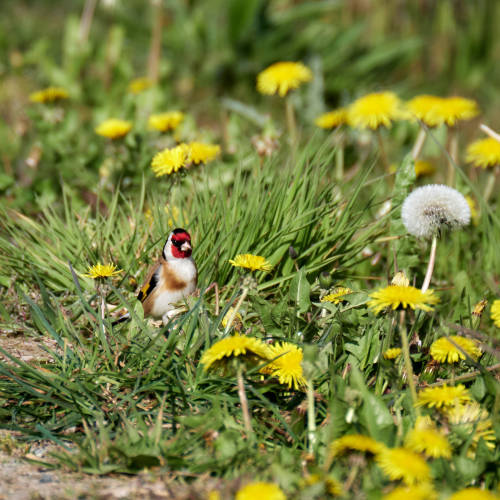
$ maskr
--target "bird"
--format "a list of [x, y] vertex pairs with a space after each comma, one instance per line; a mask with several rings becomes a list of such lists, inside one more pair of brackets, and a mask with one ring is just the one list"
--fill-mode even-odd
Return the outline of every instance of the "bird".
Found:
[[[196, 290], [198, 272], [192, 253], [191, 236], [185, 229], [175, 228], [169, 235], [164, 245], [161, 257], [150, 270], [136, 298], [143, 304], [144, 316], [150, 316], [156, 319], [161, 319], [165, 325], [176, 313], [175, 304], [187, 297]], [[115, 324], [130, 318], [128, 313], [113, 323]]]

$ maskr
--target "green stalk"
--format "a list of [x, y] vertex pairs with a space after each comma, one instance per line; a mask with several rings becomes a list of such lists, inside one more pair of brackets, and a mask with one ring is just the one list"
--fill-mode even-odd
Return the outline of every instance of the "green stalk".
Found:
[[430, 283], [434, 268], [436, 255], [437, 241], [437, 235], [434, 235], [432, 241], [430, 255], [426, 273], [422, 287], [421, 291], [424, 292], [429, 288]]
[[310, 379], [308, 377], [307, 382], [307, 415], [308, 437], [308, 452], [313, 455], [316, 442], [316, 434], [315, 411], [314, 392], [313, 385]]
[[483, 196], [486, 203], [490, 198], [495, 186], [497, 177], [500, 169], [500, 166], [496, 165], [490, 173], [484, 191]]
[[458, 132], [456, 127], [449, 127], [448, 130], [449, 158], [448, 166], [447, 183], [449, 187], [454, 187], [455, 181], [455, 165], [457, 161], [458, 153]]
[[425, 129], [421, 128], [420, 129], [418, 135], [412, 150], [412, 157], [415, 162], [418, 158], [421, 152], [425, 142], [426, 137], [427, 137]]
[[248, 293], [249, 289], [248, 287], [244, 287], [243, 290], [242, 295], [241, 295], [239, 300], [233, 310], [228, 320], [224, 333], [226, 335], [229, 331], [235, 318], [236, 318], [238, 312], [242, 304]]
[[296, 152], [298, 136], [297, 131], [296, 121], [294, 108], [290, 96], [285, 97], [286, 116], [286, 120], [289, 134], [289, 141], [291, 146], [292, 152]]
[[245, 430], [249, 439], [253, 437], [253, 431], [249, 412], [248, 403], [244, 386], [243, 371], [243, 367], [240, 362], [237, 371], [238, 396], [239, 396], [242, 412], [243, 419]]
[[402, 348], [403, 355], [405, 367], [407, 374], [411, 397], [414, 410], [417, 416], [420, 414], [419, 409], [417, 406], [417, 397], [416, 388], [414, 380], [414, 374], [411, 361], [410, 355], [409, 344], [406, 326], [405, 321], [405, 311], [401, 309], [400, 314], [400, 333]]
[[344, 174], [344, 138], [342, 134], [338, 140], [336, 152], [336, 164], [335, 179], [339, 182], [343, 180]]

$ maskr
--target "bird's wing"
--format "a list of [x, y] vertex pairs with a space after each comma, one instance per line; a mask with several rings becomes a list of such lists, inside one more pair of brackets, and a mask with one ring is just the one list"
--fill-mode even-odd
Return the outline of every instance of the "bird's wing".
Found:
[[143, 303], [151, 294], [155, 289], [157, 285], [159, 280], [160, 268], [161, 263], [159, 261], [151, 270], [146, 279], [138, 294], [137, 298]]

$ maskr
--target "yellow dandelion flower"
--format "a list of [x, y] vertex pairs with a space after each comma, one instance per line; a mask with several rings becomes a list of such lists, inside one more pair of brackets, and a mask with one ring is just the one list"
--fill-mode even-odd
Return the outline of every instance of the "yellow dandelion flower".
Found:
[[179, 111], [171, 111], [167, 112], [150, 115], [148, 121], [148, 128], [153, 129], [163, 132], [174, 130], [178, 127], [183, 120], [185, 115]]
[[401, 486], [396, 488], [388, 494], [384, 495], [381, 500], [437, 500], [438, 496], [431, 483], [421, 483], [411, 486]]
[[221, 500], [221, 496], [218, 490], [213, 490], [208, 493], [208, 497], [207, 500]]
[[454, 126], [457, 122], [472, 119], [480, 113], [476, 102], [472, 100], [456, 96], [443, 98], [435, 112], [438, 118], [442, 119], [445, 124], [449, 126]]
[[447, 458], [451, 458], [451, 447], [446, 437], [441, 433], [437, 429], [430, 419], [427, 417], [418, 417], [415, 426], [415, 428], [409, 431], [405, 438], [405, 447], [419, 453], [423, 453], [429, 457], [436, 458], [442, 457]]
[[124, 271], [120, 270], [117, 270], [115, 265], [107, 264], [102, 264], [98, 263], [95, 265], [89, 267], [87, 274], [84, 274], [84, 276], [89, 277], [95, 279], [101, 278], [112, 277]]
[[270, 359], [269, 347], [261, 340], [253, 337], [236, 334], [232, 336], [221, 339], [213, 345], [202, 355], [201, 362], [204, 366], [204, 370], [207, 371], [215, 364], [216, 366], [231, 358], [242, 357], [252, 360], [266, 360]]
[[404, 272], [400, 271], [401, 272], [397, 272], [391, 281], [391, 285], [404, 287], [408, 287], [409, 285], [409, 280], [405, 274]]
[[404, 286], [390, 285], [372, 293], [368, 302], [368, 306], [378, 313], [385, 308], [390, 307], [394, 310], [400, 307], [405, 308], [410, 307], [413, 309], [421, 309], [425, 311], [432, 311], [433, 305], [439, 302], [439, 299], [431, 289], [424, 292], [412, 286]]
[[466, 195], [465, 198], [469, 206], [472, 221], [475, 226], [477, 226], [479, 222], [479, 214], [476, 203], [474, 199], [468, 195]]
[[449, 386], [445, 384], [437, 387], [429, 387], [419, 392], [418, 397], [418, 405], [439, 408], [452, 406], [459, 403], [469, 401], [471, 398], [466, 388], [461, 384], [454, 386]]
[[449, 424], [454, 428], [460, 429], [466, 435], [473, 434], [471, 447], [467, 455], [474, 457], [474, 451], [480, 439], [483, 439], [486, 445], [490, 449], [494, 449], [496, 438], [495, 433], [493, 429], [492, 422], [487, 411], [481, 408], [480, 404], [475, 401], [470, 401], [464, 404], [456, 404], [445, 409], [444, 413], [448, 419]]
[[448, 498], [448, 500], [498, 500], [499, 497], [493, 493], [476, 487], [469, 487], [471, 488], [466, 488], [455, 493]]
[[[243, 320], [242, 315], [238, 312], [236, 312], [232, 324], [235, 328], [236, 330], [240, 330], [242, 326]], [[229, 320], [232, 316], [234, 312], [234, 308], [230, 307], [227, 312], [224, 316], [221, 322], [223, 328], [226, 328], [228, 324]]]
[[428, 127], [433, 127], [445, 124], [448, 126], [453, 126], [459, 121], [471, 119], [476, 116], [479, 112], [476, 102], [472, 100], [454, 96], [445, 98], [435, 96], [423, 95], [416, 97], [408, 102], [407, 106], [410, 112], [425, 123]]
[[478, 343], [474, 340], [454, 335], [456, 336], [442, 337], [433, 342], [430, 348], [430, 353], [433, 359], [441, 363], [454, 363], [466, 359], [466, 357], [463, 352], [454, 345], [449, 339], [462, 348], [469, 356], [475, 360], [481, 355], [481, 351], [478, 346]]
[[349, 434], [351, 435], [346, 435], [333, 441], [330, 446], [330, 452], [333, 457], [344, 453], [348, 450], [370, 453], [376, 455], [386, 449], [385, 445], [368, 436], [357, 434]]
[[282, 490], [276, 484], [265, 482], [253, 482], [239, 489], [234, 500], [286, 500], [286, 497]]
[[478, 318], [480, 318], [482, 315], [488, 303], [489, 302], [485, 299], [481, 299], [477, 304], [476, 303], [472, 312], [472, 315]]
[[353, 293], [353, 290], [347, 287], [336, 287], [332, 293], [325, 296], [320, 299], [320, 302], [330, 302], [334, 304], [338, 304], [343, 301], [345, 296], [350, 294]]
[[315, 485], [322, 481], [324, 481], [325, 486], [328, 493], [333, 496], [338, 496], [342, 495], [343, 491], [342, 486], [338, 480], [331, 476], [323, 477], [319, 473], [314, 473], [302, 479], [299, 484], [302, 489], [306, 487]]
[[151, 165], [153, 171], [157, 177], [165, 175], [170, 175], [177, 172], [182, 168], [185, 167], [188, 160], [188, 155], [189, 151], [186, 144], [181, 144], [172, 148], [168, 148], [156, 154], [153, 158]]
[[430, 176], [436, 172], [436, 168], [434, 164], [432, 162], [423, 160], [418, 160], [416, 161], [415, 162], [415, 173], [417, 178], [426, 176]]
[[302, 349], [293, 344], [286, 342], [279, 342], [269, 347], [269, 352], [270, 358], [274, 360], [263, 368], [263, 372], [279, 379], [280, 384], [286, 385], [291, 389], [299, 390], [306, 385], [306, 380], [304, 376], [302, 367], [303, 353]]
[[480, 167], [484, 169], [500, 165], [500, 142], [492, 138], [488, 138], [484, 139], [478, 140], [468, 145], [466, 152], [466, 161], [473, 164], [476, 167]]
[[399, 98], [393, 92], [381, 92], [366, 95], [358, 99], [351, 104], [347, 111], [347, 123], [353, 127], [365, 129], [368, 128], [374, 130], [382, 126], [390, 128], [393, 121], [405, 118]]
[[133, 94], [138, 94], [149, 88], [153, 85], [153, 81], [150, 79], [146, 77], [141, 77], [133, 79], [129, 84], [128, 87], [128, 92], [132, 93]]
[[270, 66], [258, 74], [257, 79], [257, 88], [260, 93], [268, 95], [272, 95], [277, 93], [283, 98], [289, 91], [297, 88], [303, 83], [310, 81], [313, 75], [310, 69], [300, 62], [279, 62]]
[[251, 271], [260, 270], [265, 271], [269, 271], [272, 269], [272, 265], [267, 261], [265, 257], [249, 254], [239, 254], [234, 259], [230, 259], [229, 262], [231, 264], [235, 267], [240, 267], [250, 269]]
[[121, 138], [128, 134], [132, 127], [132, 122], [119, 119], [108, 119], [101, 123], [95, 130], [96, 134], [112, 139], [116, 139]]
[[148, 209], [144, 211], [144, 217], [150, 228], [151, 226], [152, 228], [154, 221], [154, 217], [151, 209], [148, 208]]
[[377, 454], [376, 459], [378, 465], [387, 477], [391, 480], [401, 480], [410, 485], [423, 482], [429, 482], [431, 478], [430, 473], [430, 468], [424, 459], [416, 453], [403, 447], [386, 449]]
[[28, 99], [32, 102], [39, 103], [50, 103], [61, 100], [68, 99], [70, 94], [64, 88], [60, 87], [49, 87], [30, 94]]
[[338, 127], [342, 125], [346, 124], [347, 118], [347, 110], [344, 108], [339, 108], [332, 111], [323, 114], [316, 118], [314, 123], [319, 127], [325, 129], [330, 129]]
[[493, 321], [495, 326], [499, 328], [500, 328], [500, 299], [496, 299], [493, 303], [490, 309], [490, 316]]
[[215, 159], [219, 154], [221, 150], [220, 145], [207, 144], [199, 142], [192, 142], [188, 144], [190, 159], [191, 163], [198, 164], [202, 163], [205, 164]]
[[441, 97], [430, 95], [420, 95], [411, 99], [406, 105], [406, 106], [410, 113], [423, 122], [429, 127], [434, 127], [443, 123], [444, 122], [435, 115], [435, 111], [441, 103], [442, 99]]
[[392, 360], [395, 359], [401, 355], [402, 349], [400, 348], [390, 348], [383, 353], [383, 357], [388, 360]]

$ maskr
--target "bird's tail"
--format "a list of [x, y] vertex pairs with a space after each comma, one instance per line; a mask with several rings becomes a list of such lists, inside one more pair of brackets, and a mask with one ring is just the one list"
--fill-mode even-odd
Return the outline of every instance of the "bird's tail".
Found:
[[127, 312], [127, 313], [121, 316], [114, 321], [112, 322], [112, 326], [114, 326], [118, 324], [129, 320], [130, 318], [130, 313]]

